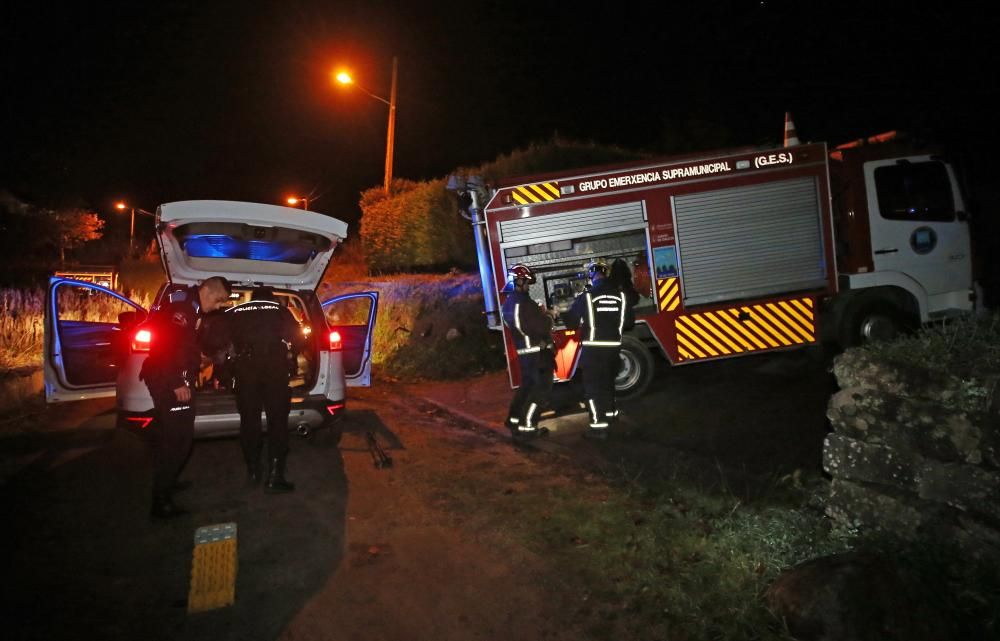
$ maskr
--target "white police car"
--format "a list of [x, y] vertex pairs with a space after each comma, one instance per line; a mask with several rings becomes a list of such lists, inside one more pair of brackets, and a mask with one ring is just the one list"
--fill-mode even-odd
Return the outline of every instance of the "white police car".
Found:
[[[269, 285], [300, 323], [308, 345], [289, 368], [293, 371], [290, 428], [305, 436], [317, 428], [334, 426], [345, 407], [346, 387], [370, 385], [372, 336], [377, 310], [378, 292], [355, 293], [320, 301], [315, 292], [338, 244], [348, 235], [346, 223], [319, 213], [265, 204], [224, 201], [187, 201], [162, 204], [156, 212], [156, 230], [167, 280], [152, 304], [153, 310], [185, 288], [213, 276], [224, 276], [233, 284], [233, 305], [249, 300], [252, 288]], [[46, 401], [53, 403], [116, 395], [119, 426], [147, 431], [153, 419], [153, 404], [147, 386], [137, 377], [151, 344], [160, 338], [144, 323], [148, 311], [117, 292], [95, 284], [64, 278], [51, 278], [48, 286], [45, 325], [44, 369]], [[227, 349], [224, 342], [205, 355], [196, 393], [195, 437], [237, 434], [239, 417], [226, 368]], [[202, 329], [208, 331], [224, 310], [205, 316]]]

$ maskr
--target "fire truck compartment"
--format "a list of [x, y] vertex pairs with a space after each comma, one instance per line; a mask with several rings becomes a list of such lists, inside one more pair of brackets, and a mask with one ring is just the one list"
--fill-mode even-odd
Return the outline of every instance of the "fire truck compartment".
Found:
[[819, 190], [815, 176], [679, 195], [672, 198], [685, 306], [765, 296], [826, 287], [827, 274]]

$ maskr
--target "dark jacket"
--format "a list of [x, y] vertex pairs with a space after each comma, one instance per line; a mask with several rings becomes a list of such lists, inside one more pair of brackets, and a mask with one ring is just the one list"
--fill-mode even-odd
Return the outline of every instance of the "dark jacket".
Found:
[[518, 354], [534, 353], [552, 347], [552, 339], [551, 335], [552, 321], [530, 297], [527, 293], [516, 290], [509, 294], [502, 307], [502, 316], [504, 324], [510, 329], [516, 349]]
[[176, 400], [173, 390], [196, 382], [200, 367], [201, 352], [198, 344], [197, 333], [200, 310], [197, 287], [189, 287], [170, 294], [168, 300], [152, 313], [145, 325], [153, 335], [149, 354], [142, 366], [140, 377], [146, 384], [156, 404], [172, 403]]
[[574, 301], [570, 309], [564, 317], [568, 328], [580, 330], [581, 344], [585, 346], [602, 347], [620, 347], [623, 331], [633, 328], [635, 322], [634, 313], [627, 297], [618, 286], [609, 280], [605, 279], [597, 283], [594, 287], [578, 296]]
[[633, 283], [632, 273], [625, 261], [619, 258], [615, 260], [612, 264], [608, 278], [611, 282], [618, 286], [626, 296], [627, 305], [634, 306], [639, 302], [640, 294]]
[[269, 363], [282, 365], [290, 352], [301, 350], [303, 336], [299, 325], [289, 310], [278, 302], [267, 300], [254, 300], [226, 310], [227, 324], [238, 361], [251, 361], [258, 364]]

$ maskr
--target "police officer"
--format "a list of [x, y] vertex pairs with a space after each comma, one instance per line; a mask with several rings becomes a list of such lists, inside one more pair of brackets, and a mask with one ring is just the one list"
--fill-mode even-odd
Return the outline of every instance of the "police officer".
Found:
[[211, 277], [201, 284], [173, 292], [150, 317], [147, 324], [154, 337], [140, 373], [140, 379], [145, 382], [153, 399], [155, 421], [152, 433], [153, 493], [151, 515], [156, 518], [169, 518], [185, 512], [173, 502], [171, 495], [192, 446], [195, 411], [192, 387], [197, 380], [200, 369], [201, 353], [198, 342], [198, 330], [202, 315], [217, 310], [228, 301], [231, 290], [229, 282], [223, 277]]
[[614, 382], [620, 366], [619, 356], [623, 330], [634, 327], [634, 313], [625, 293], [615, 283], [608, 279], [608, 265], [602, 258], [591, 260], [587, 267], [591, 287], [577, 297], [565, 317], [567, 327], [580, 330], [582, 351], [579, 363], [582, 373], [585, 400], [591, 421], [585, 435], [589, 438], [606, 439], [609, 427], [618, 415], [614, 397], [615, 391]]
[[230, 332], [236, 355], [234, 367], [237, 402], [241, 418], [240, 440], [250, 482], [255, 484], [261, 480], [261, 465], [262, 435], [261, 412], [263, 408], [267, 418], [268, 472], [264, 488], [270, 492], [291, 492], [295, 486], [285, 478], [285, 465], [289, 448], [288, 417], [290, 408], [289, 359], [301, 346], [303, 336], [298, 323], [288, 309], [277, 301], [272, 288], [259, 286], [252, 294], [251, 301], [228, 310]]
[[516, 264], [509, 268], [507, 283], [503, 291], [509, 293], [502, 307], [503, 322], [510, 329], [517, 352], [521, 378], [521, 383], [510, 404], [506, 426], [510, 429], [515, 440], [525, 440], [546, 434], [548, 430], [537, 426], [540, 409], [548, 400], [553, 381], [554, 357], [551, 334], [552, 320], [529, 296], [530, 285], [537, 281], [532, 270], [526, 265]]

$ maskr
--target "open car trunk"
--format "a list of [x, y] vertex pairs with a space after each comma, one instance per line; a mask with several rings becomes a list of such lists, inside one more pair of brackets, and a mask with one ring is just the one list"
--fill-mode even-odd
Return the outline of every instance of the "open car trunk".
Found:
[[[202, 365], [196, 389], [198, 415], [231, 414], [238, 412], [234, 390], [234, 378], [233, 361], [236, 352], [229, 340], [225, 326], [226, 312], [222, 310], [206, 316], [203, 321]], [[309, 311], [312, 294], [303, 292], [276, 292], [279, 300], [289, 308], [300, 323], [306, 336], [302, 349], [289, 358], [290, 387], [294, 396], [303, 394], [315, 386], [319, 372], [319, 347], [316, 336], [322, 336], [323, 332], [314, 333], [311, 328], [317, 324], [316, 313]], [[250, 300], [251, 289], [234, 287], [232, 297], [235, 305]]]

